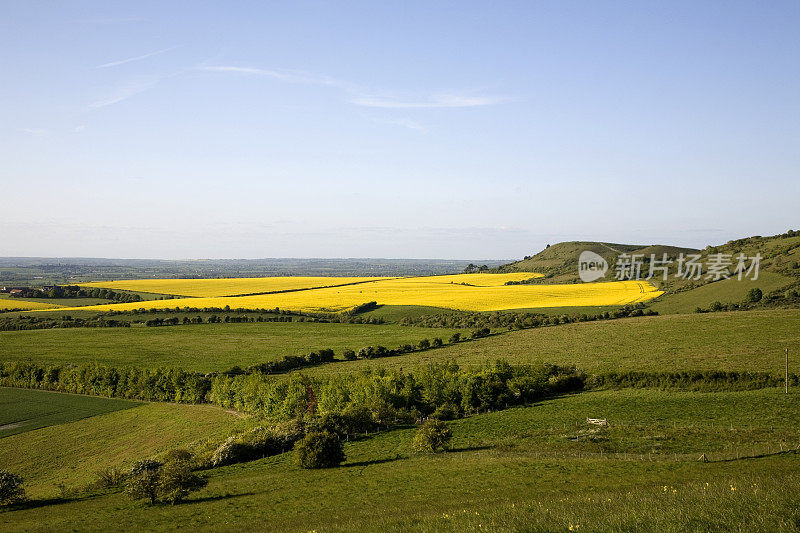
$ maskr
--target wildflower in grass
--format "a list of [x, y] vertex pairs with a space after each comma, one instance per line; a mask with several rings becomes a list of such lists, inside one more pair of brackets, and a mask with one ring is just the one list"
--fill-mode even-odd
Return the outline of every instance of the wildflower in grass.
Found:
[[736, 491], [736, 487], [732, 485], [730, 487], [731, 492], [735, 492]]

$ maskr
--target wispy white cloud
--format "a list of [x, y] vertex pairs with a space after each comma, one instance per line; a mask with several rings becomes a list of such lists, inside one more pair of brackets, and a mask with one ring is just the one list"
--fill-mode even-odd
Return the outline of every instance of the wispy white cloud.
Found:
[[427, 127], [415, 121], [405, 118], [398, 118], [400, 119], [378, 120], [376, 118], [375, 122], [402, 127], [423, 133], [428, 131]]
[[109, 68], [145, 59], [162, 54], [177, 48], [182, 45], [177, 45], [159, 50], [141, 55], [121, 60], [110, 62], [100, 65], [94, 68]]
[[482, 97], [451, 95], [441, 95], [422, 100], [404, 100], [391, 97], [369, 96], [357, 97], [350, 100], [353, 104], [366, 107], [380, 108], [413, 109], [453, 108], [486, 106], [501, 103], [505, 99], [498, 97]]
[[202, 65], [194, 68], [196, 70], [209, 72], [230, 73], [252, 75], [266, 77], [287, 83], [292, 83], [316, 85], [339, 88], [349, 91], [357, 91], [358, 87], [354, 84], [328, 76], [295, 70], [288, 70], [266, 69], [249, 67], [231, 66], [216, 66]]
[[132, 22], [143, 22], [147, 20], [146, 18], [138, 16], [124, 16], [120, 17], [100, 17], [80, 19], [75, 21], [79, 23], [102, 24], [112, 24]]
[[28, 134], [36, 136], [43, 136], [48, 134], [50, 132], [46, 129], [40, 128], [20, 128], [19, 131]]
[[90, 103], [87, 107], [90, 109], [97, 109], [113, 105], [119, 103], [139, 94], [151, 89], [157, 85], [159, 79], [152, 79], [141, 81], [129, 81], [119, 86], [114, 92], [107, 96]]
[[414, 109], [455, 108], [486, 106], [501, 103], [507, 99], [493, 96], [470, 96], [455, 94], [442, 94], [434, 95], [420, 99], [404, 99], [393, 96], [386, 96], [374, 93], [357, 84], [323, 75], [314, 74], [302, 71], [265, 69], [249, 67], [218, 65], [202, 65], [194, 68], [201, 71], [224, 73], [231, 73], [260, 76], [266, 77], [287, 83], [300, 83], [339, 88], [350, 94], [349, 102], [359, 106], [375, 108]]

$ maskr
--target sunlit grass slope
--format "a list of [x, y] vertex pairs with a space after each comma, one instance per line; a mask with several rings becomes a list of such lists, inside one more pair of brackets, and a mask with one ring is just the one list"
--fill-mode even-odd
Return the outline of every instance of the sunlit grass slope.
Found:
[[[784, 368], [784, 349], [789, 348], [791, 353], [797, 353], [800, 346], [800, 309], [653, 316], [570, 324], [508, 332], [475, 341], [448, 345], [439, 349], [374, 360], [363, 360], [333, 363], [303, 370], [304, 374], [316, 375], [351, 372], [367, 368], [409, 368], [415, 365], [453, 360], [461, 365], [480, 364], [501, 357], [513, 364], [535, 364], [550, 363], [577, 367], [591, 373], [630, 371], [670, 372], [675, 371], [741, 371], [766, 372], [781, 376]], [[798, 366], [793, 361], [790, 372], [798, 372]]]
[[[134, 407], [13, 435], [0, 439], [0, 466], [24, 477], [27, 491], [33, 497], [58, 494], [55, 483], [62, 483], [68, 487], [74, 487], [92, 481], [98, 472], [108, 467], [128, 467], [134, 461], [206, 438], [223, 437], [234, 427], [245, 422], [234, 415], [214, 406], [144, 403]], [[38, 395], [41, 402], [52, 402], [56, 405], [82, 397], [50, 392], [6, 389], [23, 397]], [[100, 402], [105, 399], [89, 398]]]
[[[429, 278], [413, 278], [386, 280], [346, 286], [276, 294], [236, 297], [179, 299], [94, 306], [83, 309], [122, 310], [185, 307], [228, 307], [235, 309], [276, 308], [301, 311], [342, 311], [373, 300], [382, 305], [413, 305], [472, 311], [489, 311], [546, 307], [601, 306], [629, 304], [651, 300], [663, 293], [648, 282], [636, 281], [559, 285], [510, 285], [498, 284], [501, 280], [474, 278], [480, 282], [492, 285], [462, 285], [457, 276], [451, 283]], [[464, 279], [473, 279], [467, 274]]]
[[0, 387], [0, 438], [49, 426], [71, 422], [80, 419], [134, 407], [141, 403], [132, 401], [29, 390]]
[[[345, 444], [346, 463], [340, 468], [305, 470], [297, 467], [291, 453], [208, 471], [209, 485], [180, 505], [148, 506], [116, 493], [14, 511], [0, 515], [0, 530], [38, 530], [108, 529], [141, 530], [195, 528], [206, 530], [327, 531], [565, 531], [734, 531], [796, 531], [800, 486], [798, 455], [786, 454], [762, 458], [705, 463], [695, 460], [703, 452], [713, 457], [758, 445], [796, 444], [798, 399], [771, 389], [736, 393], [697, 393], [662, 391], [600, 391], [551, 399], [530, 407], [504, 410], [450, 422], [455, 451], [433, 455], [414, 454], [412, 450], [413, 428], [390, 431]], [[608, 417], [610, 426], [604, 430], [583, 425], [586, 416]]]
[[382, 345], [392, 348], [408, 343], [414, 345], [423, 339], [448, 338], [456, 329], [409, 327], [390, 324], [375, 325], [300, 322], [284, 323], [262, 323], [246, 323], [187, 325], [163, 327], [99, 328], [62, 328], [0, 332], [0, 353], [6, 361], [34, 361], [50, 364], [97, 362], [115, 366], [134, 366], [150, 368], [161, 366], [176, 367], [205, 372], [226, 370], [235, 365], [243, 367], [280, 359], [286, 355], [302, 356], [316, 350], [331, 348], [340, 359], [346, 348], [356, 350], [369, 345]]

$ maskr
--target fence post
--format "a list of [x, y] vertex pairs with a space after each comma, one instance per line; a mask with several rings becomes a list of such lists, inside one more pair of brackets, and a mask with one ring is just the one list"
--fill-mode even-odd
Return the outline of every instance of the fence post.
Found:
[[789, 351], [788, 347], [786, 348], [785, 349], [785, 394], [788, 394], [789, 384], [789, 354], [788, 356]]

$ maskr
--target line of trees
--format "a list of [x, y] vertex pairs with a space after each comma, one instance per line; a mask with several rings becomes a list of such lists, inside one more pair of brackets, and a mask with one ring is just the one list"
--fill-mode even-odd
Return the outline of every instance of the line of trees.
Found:
[[457, 416], [531, 401], [546, 394], [582, 389], [586, 377], [572, 368], [549, 366], [515, 366], [500, 361], [475, 368], [461, 368], [453, 362], [418, 368], [412, 372], [394, 371], [367, 371], [354, 375], [313, 379], [295, 373], [285, 379], [277, 379], [258, 372], [247, 374], [204, 374], [169, 368], [154, 369], [118, 368], [95, 363], [47, 366], [29, 362], [0, 362], [0, 385], [130, 399], [192, 403], [208, 402], [277, 420], [288, 420], [305, 413], [341, 413], [353, 408], [369, 408], [376, 423], [384, 425], [400, 421], [410, 422], [443, 408]]
[[657, 316], [657, 312], [646, 308], [644, 304], [639, 303], [632, 305], [627, 305], [615, 310], [594, 314], [566, 315], [549, 315], [531, 312], [449, 312], [418, 316], [410, 316], [401, 318], [398, 324], [409, 326], [452, 328], [498, 328], [525, 329], [553, 325], [641, 316]]
[[141, 296], [135, 293], [114, 291], [110, 289], [102, 288], [90, 288], [75, 286], [56, 286], [46, 290], [30, 287], [20, 289], [19, 298], [44, 298], [51, 299], [74, 298], [95, 298], [111, 300], [121, 303], [138, 302], [143, 300]]
[[32, 330], [60, 328], [109, 327], [131, 327], [130, 322], [122, 320], [104, 318], [102, 315], [90, 318], [74, 318], [67, 316], [56, 318], [43, 317], [28, 315], [11, 318], [0, 318], [0, 331], [9, 331]]

